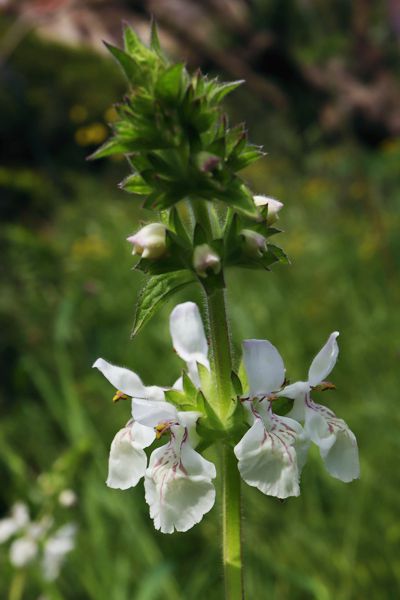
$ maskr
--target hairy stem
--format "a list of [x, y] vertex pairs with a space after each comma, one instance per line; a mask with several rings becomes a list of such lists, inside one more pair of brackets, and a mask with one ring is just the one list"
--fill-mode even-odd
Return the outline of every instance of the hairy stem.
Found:
[[237, 462], [231, 447], [225, 445], [223, 448], [223, 480], [222, 484], [223, 490], [223, 556], [225, 591], [225, 597], [229, 600], [244, 600], [244, 595], [242, 561], [241, 516], [240, 475], [237, 466]]
[[[223, 562], [226, 600], [242, 600], [244, 596], [241, 553], [241, 514], [240, 477], [235, 456], [230, 446], [224, 444], [222, 452], [222, 484], [223, 522], [222, 526], [223, 540]], [[231, 384], [231, 376], [232, 364], [229, 328], [226, 311], [225, 290], [222, 277], [212, 285], [204, 284], [207, 302], [211, 344], [211, 353], [212, 369], [215, 380], [216, 396], [216, 401], [213, 407], [223, 423], [226, 423], [233, 402]]]

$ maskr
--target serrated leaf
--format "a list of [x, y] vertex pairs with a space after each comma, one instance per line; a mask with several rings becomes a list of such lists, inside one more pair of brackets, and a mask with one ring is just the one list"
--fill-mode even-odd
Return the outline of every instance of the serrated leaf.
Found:
[[132, 333], [132, 337], [136, 335], [142, 328], [161, 307], [174, 293], [186, 286], [195, 281], [193, 275], [185, 270], [153, 276], [148, 279], [140, 292], [137, 304], [134, 324]]

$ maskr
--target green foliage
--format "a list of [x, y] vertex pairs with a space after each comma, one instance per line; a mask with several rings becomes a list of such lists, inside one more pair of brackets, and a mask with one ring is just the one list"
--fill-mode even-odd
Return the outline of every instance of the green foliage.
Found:
[[190, 272], [184, 271], [174, 271], [176, 272], [152, 276], [146, 282], [140, 293], [138, 298], [134, 323], [133, 327], [132, 336], [135, 336], [150, 319], [173, 294], [190, 284], [194, 282], [193, 277]]

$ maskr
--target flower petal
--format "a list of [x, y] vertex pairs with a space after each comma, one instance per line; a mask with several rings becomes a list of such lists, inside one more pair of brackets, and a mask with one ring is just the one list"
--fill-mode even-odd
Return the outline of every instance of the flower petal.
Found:
[[306, 407], [306, 417], [305, 428], [306, 434], [315, 444], [319, 446], [321, 456], [328, 472], [334, 477], [344, 482], [349, 482], [360, 477], [360, 471], [357, 441], [353, 433], [342, 419], [337, 418], [332, 411], [321, 405], [312, 403], [312, 407]]
[[66, 554], [73, 550], [75, 544], [76, 526], [72, 522], [59, 528], [45, 543], [42, 564], [43, 576], [48, 581], [54, 581], [58, 576], [65, 558]]
[[293, 427], [288, 425], [290, 418], [281, 423], [277, 421], [270, 431], [267, 431], [261, 419], [259, 417], [234, 449], [235, 454], [238, 459], [238, 468], [243, 479], [251, 486], [256, 487], [265, 494], [277, 497], [282, 499], [291, 496], [296, 496], [300, 495], [299, 480], [299, 472], [294, 444], [298, 430], [299, 424], [293, 421]]
[[146, 397], [146, 389], [138, 375], [128, 369], [112, 365], [101, 358], [98, 358], [93, 365], [93, 368], [97, 368], [116, 389], [121, 391], [125, 394], [132, 397]]
[[339, 351], [338, 345], [336, 339], [340, 333], [336, 331], [330, 335], [326, 343], [317, 355], [316, 355], [311, 364], [308, 375], [309, 385], [314, 386], [322, 382], [325, 378], [333, 369], [336, 363]]
[[163, 401], [162, 402], [156, 401], [132, 398], [132, 415], [137, 422], [148, 427], [154, 427], [159, 424], [165, 422], [177, 422], [178, 420], [177, 411], [175, 407], [167, 402]]
[[266, 395], [277, 390], [282, 386], [285, 376], [285, 371], [283, 361], [278, 351], [269, 341], [252, 339], [243, 341], [243, 356], [245, 368], [250, 388], [250, 397], [261, 396]]
[[306, 397], [310, 390], [310, 386], [308, 382], [299, 381], [293, 384], [289, 385], [285, 387], [277, 394], [278, 396], [293, 399], [294, 401], [293, 407], [287, 415], [290, 418], [295, 420], [299, 422], [303, 422], [305, 418], [305, 403]]
[[116, 435], [111, 445], [109, 460], [109, 468], [107, 481], [107, 485], [111, 488], [124, 490], [135, 486], [144, 475], [147, 464], [147, 458], [143, 449], [152, 443], [155, 438], [154, 430], [148, 427], [146, 427], [134, 422], [132, 426], [128, 426], [120, 430]]
[[196, 304], [190, 302], [186, 302], [178, 305], [174, 308], [170, 316], [170, 331], [174, 348], [180, 358], [189, 363], [198, 362], [209, 368], [208, 353], [208, 346], [199, 310]]
[[154, 527], [164, 533], [171, 533], [175, 530], [180, 531], [186, 531], [199, 522], [202, 518], [212, 507], [215, 501], [215, 489], [211, 481], [216, 475], [214, 465], [205, 459], [191, 447], [187, 440], [187, 429], [179, 426], [173, 429], [170, 442], [152, 453], [149, 466], [146, 472], [145, 481], [146, 500], [150, 507], [150, 514], [154, 522]]
[[36, 542], [32, 539], [28, 537], [17, 538], [11, 545], [10, 550], [10, 561], [13, 566], [17, 567], [21, 567], [25, 566], [34, 560], [36, 556], [38, 551], [38, 547]]

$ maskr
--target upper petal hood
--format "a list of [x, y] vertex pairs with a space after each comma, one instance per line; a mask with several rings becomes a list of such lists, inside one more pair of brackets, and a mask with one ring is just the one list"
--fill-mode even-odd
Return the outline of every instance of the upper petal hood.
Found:
[[209, 368], [208, 353], [208, 346], [201, 317], [197, 305], [191, 302], [187, 302], [178, 305], [174, 308], [170, 316], [170, 331], [174, 348], [180, 358], [189, 363], [194, 363], [198, 362]]
[[333, 369], [336, 363], [339, 351], [338, 345], [336, 339], [340, 333], [336, 331], [330, 335], [326, 343], [317, 355], [316, 355], [311, 364], [308, 375], [309, 385], [314, 386], [322, 382], [325, 378]]
[[125, 368], [116, 366], [109, 363], [100, 357], [93, 365], [93, 368], [97, 368], [116, 389], [121, 391], [125, 394], [132, 397], [146, 397], [146, 389], [141, 380], [137, 374]]
[[274, 391], [278, 390], [283, 384], [285, 376], [285, 371], [283, 361], [277, 349], [268, 340], [262, 340], [252, 339], [243, 341], [243, 356], [245, 368], [250, 388], [250, 397], [261, 396], [269, 394]]

